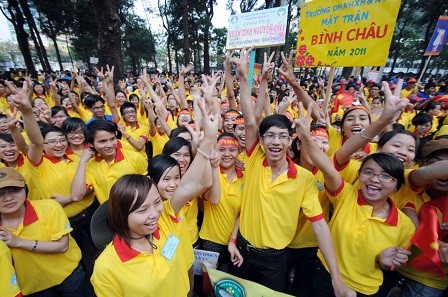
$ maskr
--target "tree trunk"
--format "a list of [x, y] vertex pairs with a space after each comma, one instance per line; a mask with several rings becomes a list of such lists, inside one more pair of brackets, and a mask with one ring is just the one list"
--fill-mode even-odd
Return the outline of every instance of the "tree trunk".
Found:
[[51, 38], [53, 42], [55, 49], [58, 62], [59, 66], [61, 71], [63, 71], [63, 68], [62, 61], [60, 53], [57, 42], [56, 36], [52, 36]]
[[36, 22], [35, 22], [27, 1], [25, 0], [19, 0], [20, 5], [27, 21], [28, 25], [30, 29], [31, 36], [35, 44], [36, 48], [36, 49], [40, 54], [42, 66], [44, 71], [50, 71], [51, 67], [48, 58], [45, 47], [40, 36], [39, 31], [37, 28]]
[[135, 73], [136, 73], [137, 67], [136, 63], [137, 64], [136, 58], [133, 56], [131, 56], [132, 72]]
[[85, 58], [87, 62], [87, 67], [89, 72], [93, 71], [92, 70], [92, 67], [90, 62], [90, 58], [88, 54], [87, 48], [85, 46], [84, 49]]
[[25, 20], [22, 13], [16, 0], [9, 0], [8, 3], [7, 9], [10, 15], [10, 18], [4, 13], [3, 9], [1, 10], [4, 15], [13, 25], [15, 30], [17, 41], [25, 63], [27, 70], [31, 72], [35, 72], [35, 68], [31, 53], [29, 46], [28, 37], [29, 36], [26, 32], [24, 28]]
[[205, 30], [204, 31], [204, 46], [203, 50], [204, 54], [203, 59], [204, 59], [203, 66], [204, 66], [203, 70], [206, 74], [210, 73], [210, 60], [209, 43], [210, 39], [209, 35], [209, 26], [206, 26]]
[[167, 47], [168, 63], [168, 69], [171, 74], [172, 72], [172, 67], [171, 50], [171, 39], [168, 31], [167, 42]]
[[106, 65], [115, 66], [114, 77], [116, 81], [125, 79], [121, 41], [121, 27], [120, 29], [121, 21], [119, 15], [119, 3], [115, 0], [90, 0], [94, 12], [96, 16], [99, 34], [98, 37], [98, 57], [99, 61], [98, 66], [106, 68]]
[[48, 27], [55, 49], [58, 62], [61, 72], [63, 69], [62, 61], [58, 45], [57, 40], [57, 36], [56, 32], [55, 32], [52, 24], [50, 23], [52, 22], [48, 22]]
[[[168, 69], [171, 74], [172, 72], [172, 68], [171, 49], [171, 42], [170, 31], [171, 33], [170, 26], [170, 22], [168, 18], [168, 14], [166, 13], [167, 1], [164, 2], [165, 5], [162, 7], [159, 0], [158, 3], [159, 10], [161, 14], [162, 22], [162, 24], [167, 33], [167, 44], [168, 64], [169, 64]], [[155, 56], [154, 55], [154, 61], [157, 66]]]
[[189, 33], [189, 23], [188, 16], [189, 18], [188, 7], [188, 0], [182, 0], [183, 8], [183, 34], [184, 40], [183, 44], [184, 56], [184, 64], [187, 65], [190, 61], [190, 54]]
[[180, 69], [179, 65], [178, 52], [178, 51], [175, 47], [175, 59], [176, 69], [176, 73], [179, 73]]
[[353, 70], [353, 67], [344, 67], [342, 72], [341, 76], [345, 78], [349, 78], [350, 77]]
[[209, 0], [208, 5], [208, 9], [207, 13], [208, 17], [207, 21], [208, 21], [204, 31], [204, 46], [203, 50], [204, 54], [204, 61], [203, 63], [204, 67], [203, 71], [208, 74], [210, 71], [210, 29], [211, 21], [213, 17], [214, 13], [213, 5], [213, 1]]

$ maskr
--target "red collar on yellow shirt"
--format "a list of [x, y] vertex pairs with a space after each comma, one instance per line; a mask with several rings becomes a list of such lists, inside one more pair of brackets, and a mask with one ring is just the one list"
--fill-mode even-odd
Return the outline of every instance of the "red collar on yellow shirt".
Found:
[[[23, 223], [23, 226], [27, 226], [37, 221], [38, 219], [37, 213], [32, 205], [27, 198], [26, 200], [25, 198], [24, 206], [25, 204], [25, 211]], [[0, 224], [1, 226], [1, 222], [0, 220]]]
[[[116, 155], [114, 159], [114, 162], [118, 162], [124, 160], [124, 156], [121, 149], [121, 145], [120, 144], [120, 149], [118, 145], [117, 146], [116, 151]], [[95, 161], [99, 162], [103, 160], [103, 159], [99, 154], [95, 155]]]
[[[117, 236], [115, 236], [113, 240], [113, 245], [119, 257], [122, 262], [126, 262], [132, 259], [140, 254], [141, 253], [131, 248], [121, 237]], [[153, 234], [154, 238], [158, 240], [160, 239], [160, 233], [159, 228], [158, 226], [156, 230]]]
[[[388, 197], [388, 202], [390, 205], [390, 211], [388, 216], [385, 221], [385, 223], [389, 224], [391, 226], [397, 226], [398, 222], [398, 211], [393, 201], [389, 198]], [[366, 205], [368, 204], [362, 194], [361, 189], [359, 189], [358, 192], [358, 197], [357, 201], [358, 205]]]
[[[297, 170], [294, 163], [293, 162], [289, 157], [286, 157], [288, 164], [288, 169], [287, 174], [288, 178], [296, 178], [297, 174]], [[264, 167], [268, 166], [267, 158], [265, 157], [262, 164]]]

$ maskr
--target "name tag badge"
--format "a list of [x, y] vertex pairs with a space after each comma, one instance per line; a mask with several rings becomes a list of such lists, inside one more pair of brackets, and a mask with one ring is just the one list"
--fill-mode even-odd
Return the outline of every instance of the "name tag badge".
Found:
[[169, 260], [173, 260], [172, 259], [177, 248], [179, 243], [179, 239], [175, 236], [171, 234], [170, 234], [161, 252], [164, 257]]
[[318, 191], [320, 192], [324, 190], [325, 189], [321, 182], [319, 181], [317, 181]]

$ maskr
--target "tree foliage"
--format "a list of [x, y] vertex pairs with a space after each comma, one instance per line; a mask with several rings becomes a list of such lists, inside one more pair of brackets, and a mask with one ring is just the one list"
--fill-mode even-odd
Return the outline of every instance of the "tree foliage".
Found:
[[[415, 61], [420, 60], [419, 73], [423, 70], [424, 63], [423, 54], [430, 40], [439, 16], [445, 14], [448, 10], [448, 2], [445, 0], [402, 0], [398, 15], [397, 21], [389, 53], [389, 57], [392, 61], [391, 73], [393, 73], [396, 63], [398, 60], [408, 65], [412, 65]], [[442, 59], [440, 57], [433, 59], [436, 61], [435, 66]]]
[[155, 60], [155, 45], [154, 38], [150, 29], [148, 29], [143, 19], [137, 16], [131, 14], [127, 14], [123, 34], [124, 53], [127, 64], [131, 66], [133, 72], [137, 72], [137, 69], [142, 68], [142, 62], [146, 63]]

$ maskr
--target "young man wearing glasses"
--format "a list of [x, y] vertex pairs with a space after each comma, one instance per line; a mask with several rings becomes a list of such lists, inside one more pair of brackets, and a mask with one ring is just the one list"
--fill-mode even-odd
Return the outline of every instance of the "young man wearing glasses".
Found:
[[[274, 290], [285, 292], [286, 264], [287, 260], [285, 248], [293, 239], [297, 229], [298, 219], [301, 210], [308, 217], [311, 222], [320, 247], [329, 263], [334, 288], [337, 296], [353, 296], [354, 292], [349, 290], [343, 283], [338, 270], [329, 229], [324, 217], [318, 198], [318, 191], [315, 179], [311, 173], [305, 169], [294, 164], [287, 156], [287, 150], [291, 143], [292, 128], [291, 123], [285, 115], [270, 115], [257, 124], [261, 118], [263, 102], [259, 99], [255, 108], [251, 101], [246, 71], [246, 63], [250, 50], [243, 49], [239, 58], [232, 58], [240, 84], [241, 104], [246, 129], [245, 134], [246, 155], [245, 172], [246, 177], [243, 194], [239, 222], [239, 231], [236, 227], [229, 242], [229, 249], [233, 265], [233, 272], [236, 276], [255, 281]], [[274, 65], [271, 62], [273, 55], [269, 59], [265, 56], [261, 84], [266, 83]], [[283, 57], [284, 67], [288, 66], [288, 75], [293, 70], [287, 59]]]

